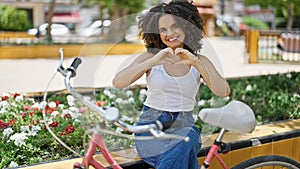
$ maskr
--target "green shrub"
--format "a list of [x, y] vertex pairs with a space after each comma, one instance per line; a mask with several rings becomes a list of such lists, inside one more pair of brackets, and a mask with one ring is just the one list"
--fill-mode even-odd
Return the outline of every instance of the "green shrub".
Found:
[[[272, 75], [266, 75], [254, 77], [231, 79], [229, 81], [231, 92], [230, 96], [226, 102], [233, 100], [239, 100], [244, 102], [250, 106], [253, 110], [256, 116], [259, 123], [266, 123], [275, 121], [300, 118], [300, 73], [293, 72], [293, 73], [282, 74]], [[215, 97], [208, 88], [207, 86], [203, 86], [201, 90], [200, 95], [202, 94], [204, 99], [208, 100]], [[209, 107], [208, 103], [200, 108], [204, 107], [204, 106]]]
[[24, 10], [19, 10], [13, 7], [4, 5], [0, 5], [0, 30], [5, 31], [25, 31], [31, 27], [31, 25], [28, 19], [28, 16], [26, 11]]
[[245, 16], [247, 17], [243, 17], [243, 21], [249, 28], [264, 29], [268, 29], [269, 27], [267, 24], [253, 17], [251, 17]]

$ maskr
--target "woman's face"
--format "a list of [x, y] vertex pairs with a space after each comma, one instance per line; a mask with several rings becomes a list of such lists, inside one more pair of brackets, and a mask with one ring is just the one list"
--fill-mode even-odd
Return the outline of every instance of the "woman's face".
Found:
[[174, 50], [177, 48], [183, 48], [184, 44], [183, 44], [185, 36], [185, 34], [183, 30], [179, 24], [176, 21], [172, 15], [167, 14], [160, 17], [158, 23], [158, 27], [160, 35], [160, 37], [163, 43]]

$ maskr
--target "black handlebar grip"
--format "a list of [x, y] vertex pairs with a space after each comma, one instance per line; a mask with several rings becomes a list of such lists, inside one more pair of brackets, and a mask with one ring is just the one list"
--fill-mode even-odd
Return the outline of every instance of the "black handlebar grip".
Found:
[[74, 69], [75, 71], [78, 67], [82, 62], [82, 60], [80, 58], [76, 57], [72, 63], [70, 67]]

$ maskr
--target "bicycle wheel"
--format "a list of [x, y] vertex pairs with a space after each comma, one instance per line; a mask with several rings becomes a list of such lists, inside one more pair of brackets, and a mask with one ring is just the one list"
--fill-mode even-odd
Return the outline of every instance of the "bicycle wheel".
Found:
[[269, 155], [265, 155], [267, 156], [262, 156], [251, 159], [250, 159], [239, 164], [232, 168], [233, 169], [298, 169], [300, 168], [300, 164], [293, 160], [289, 158], [283, 156]]

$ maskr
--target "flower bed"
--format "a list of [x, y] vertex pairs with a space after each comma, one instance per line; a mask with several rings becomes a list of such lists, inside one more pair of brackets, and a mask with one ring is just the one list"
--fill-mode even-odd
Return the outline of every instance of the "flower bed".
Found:
[[[99, 123], [104, 123], [102, 119], [94, 113], [89, 111], [71, 96], [60, 92], [48, 93], [47, 101], [43, 101], [42, 97], [33, 97], [18, 93], [2, 94], [0, 102], [0, 146], [2, 150], [0, 153], [1, 159], [0, 168], [11, 167], [48, 161], [75, 157], [73, 153], [68, 150], [55, 140], [46, 128], [45, 124], [47, 124], [54, 134], [79, 154], [83, 154], [86, 147], [83, 141], [88, 142], [90, 134], [85, 132]], [[218, 107], [223, 105], [232, 100], [239, 100], [248, 104], [254, 110], [258, 123], [266, 123], [274, 121], [300, 118], [300, 73], [292, 73], [235, 79], [230, 79], [229, 81], [232, 91], [230, 96], [223, 99], [213, 95], [207, 87], [203, 85], [199, 91], [198, 104], [195, 109], [195, 118], [199, 109], [206, 107]], [[105, 107], [112, 106], [119, 108], [123, 120], [133, 124], [136, 121], [144, 99], [145, 99], [145, 89], [137, 87], [135, 89], [115, 90], [111, 88], [99, 89], [91, 95], [87, 94], [89, 99], [99, 106]], [[111, 150], [131, 148], [132, 144], [132, 140], [116, 138], [115, 136], [105, 135], [108, 144]], [[211, 132], [198, 118], [196, 125], [202, 129], [202, 133]], [[106, 128], [118, 132], [123, 132], [121, 129], [110, 124], [106, 124]], [[42, 118], [44, 112], [46, 119]]]

